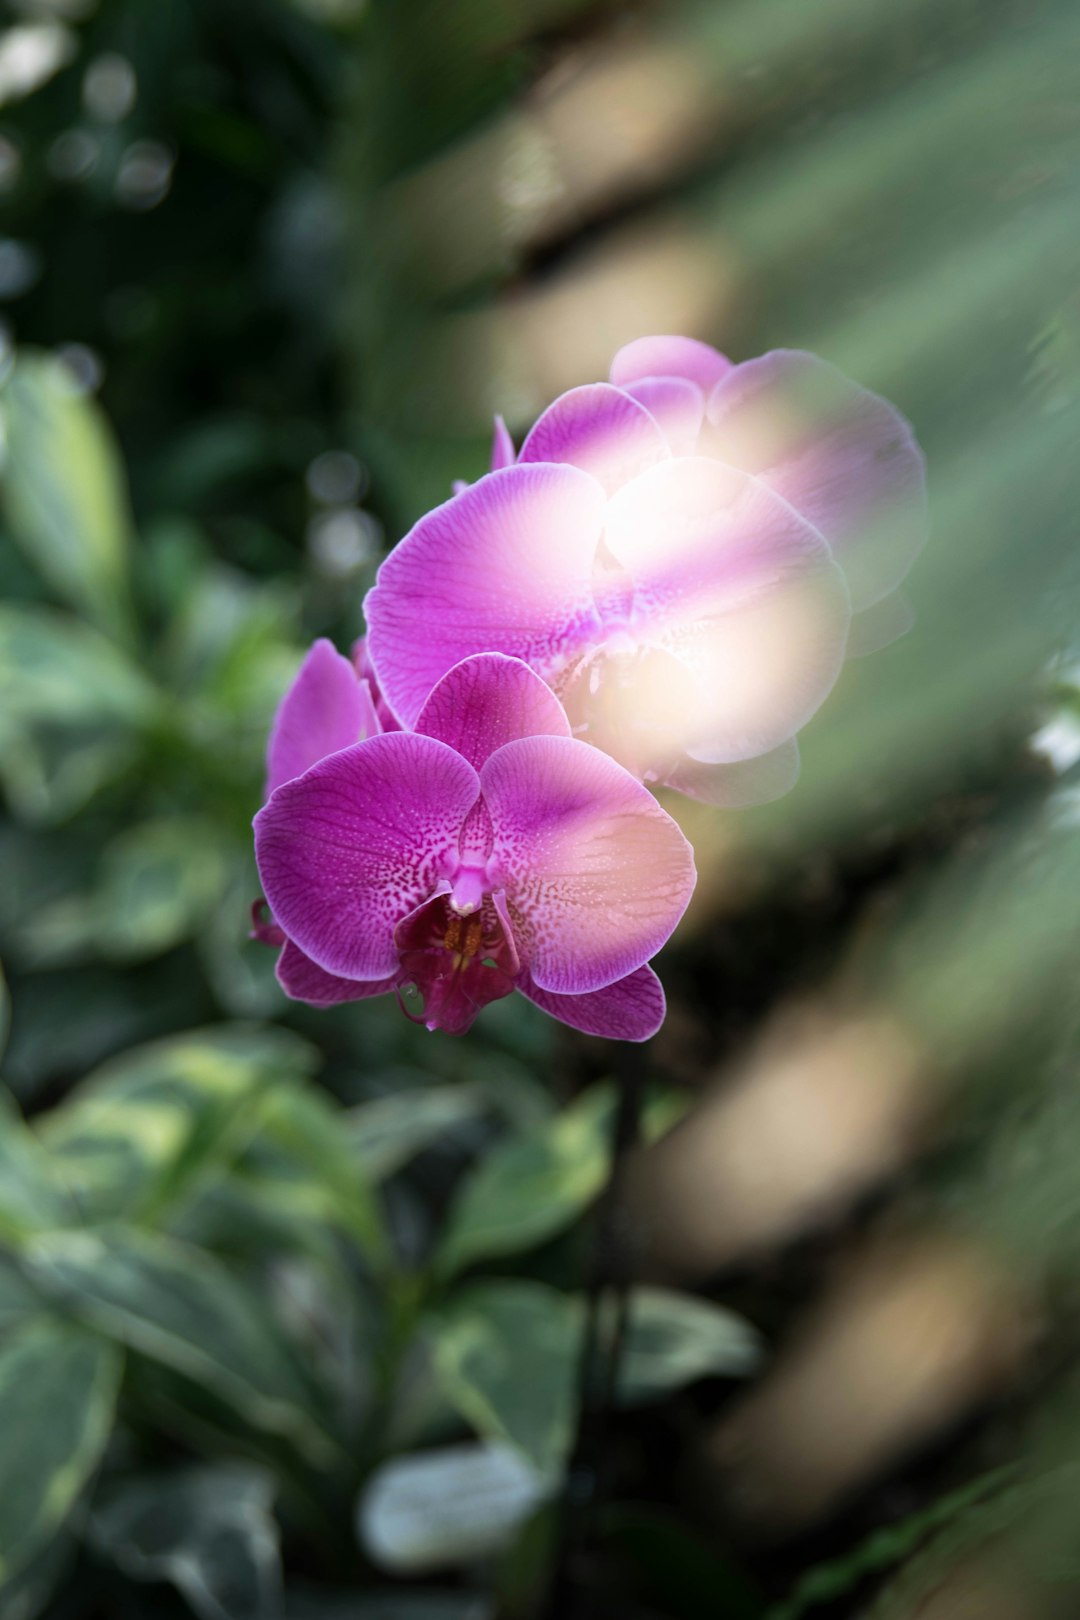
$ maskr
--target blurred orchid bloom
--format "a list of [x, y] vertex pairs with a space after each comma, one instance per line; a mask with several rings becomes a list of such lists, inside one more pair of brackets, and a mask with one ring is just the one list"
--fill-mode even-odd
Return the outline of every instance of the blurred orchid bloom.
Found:
[[[317, 762], [271, 746], [271, 780], [279, 757], [303, 766], [303, 774], [277, 780], [270, 800], [255, 818], [256, 854], [265, 894], [284, 944], [276, 972], [288, 996], [321, 1006], [394, 992], [420, 1000], [418, 1020], [430, 1028], [464, 1034], [484, 1006], [517, 990], [555, 1017], [587, 1033], [643, 1041], [661, 1025], [665, 1008], [662, 986], [646, 962], [667, 940], [689, 901], [695, 877], [691, 846], [648, 791], [611, 759], [571, 737], [565, 713], [547, 686], [521, 661], [495, 653], [469, 658], [450, 670], [428, 695], [411, 734], [398, 730], [350, 742], [360, 710], [345, 677], [357, 683], [354, 665], [313, 652], [307, 680], [298, 679], [285, 701], [275, 740], [300, 732], [305, 711], [312, 749], [331, 744]], [[341, 701], [340, 724], [329, 713]]]
[[856, 621], [860, 651], [889, 638], [903, 619], [889, 598], [926, 538], [923, 463], [909, 426], [892, 407], [811, 355], [780, 350], [739, 366], [691, 338], [639, 339], [616, 354], [609, 383], [572, 388], [539, 417], [512, 464], [505, 429], [497, 422], [491, 473], [421, 519], [384, 562], [365, 604], [371, 654], [391, 710], [405, 726], [414, 722], [433, 683], [460, 659], [489, 648], [523, 659], [547, 682], [567, 709], [574, 735], [598, 745], [639, 777], [717, 804], [737, 806], [777, 797], [798, 777], [797, 733], [832, 689], [846, 653], [853, 611], [876, 623]]

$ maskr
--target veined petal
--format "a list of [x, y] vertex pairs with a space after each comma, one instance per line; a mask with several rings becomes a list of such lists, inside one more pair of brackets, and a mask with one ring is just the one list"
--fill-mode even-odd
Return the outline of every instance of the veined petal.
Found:
[[539, 988], [527, 974], [518, 980], [517, 987], [522, 994], [556, 1019], [586, 1033], [613, 1039], [641, 1042], [655, 1034], [662, 1024], [666, 1009], [665, 997], [660, 981], [650, 967], [642, 966], [630, 974], [599, 990], [577, 995], [560, 995]]
[[924, 460], [908, 423], [887, 401], [851, 381], [829, 363], [801, 351], [777, 350], [735, 367], [719, 382], [708, 402], [709, 452], [762, 478], [823, 533], [846, 574], [854, 610], [865, 609], [892, 591], [905, 575], [927, 538]]
[[328, 639], [319, 639], [312, 645], [275, 715], [268, 744], [266, 798], [280, 785], [302, 774], [322, 758], [380, 731], [368, 685], [360, 680], [351, 661], [336, 651]]
[[695, 882], [693, 854], [681, 831], [645, 788], [605, 754], [577, 740], [558, 737], [533, 737], [510, 743], [492, 755], [481, 771], [482, 790], [492, 818], [493, 845], [489, 871], [493, 887], [503, 886], [520, 959], [540, 990], [576, 995], [603, 988], [637, 969], [664, 944], [685, 910]]
[[255, 819], [256, 856], [267, 902], [286, 933], [318, 966], [339, 977], [372, 980], [392, 975], [398, 962], [393, 930], [402, 917], [432, 894], [456, 855], [457, 841], [466, 815], [478, 797], [479, 780], [471, 765], [443, 743], [405, 733], [393, 733], [375, 738], [323, 760], [300, 779], [285, 784]]
[[819, 532], [757, 479], [706, 458], [692, 456], [650, 470], [611, 500], [605, 541], [636, 582], [637, 640], [654, 643], [674, 655], [696, 678], [697, 702], [688, 702], [680, 684], [674, 685], [669, 740], [678, 752], [707, 748], [714, 762], [736, 762], [768, 752], [787, 740], [809, 719], [833, 685], [842, 664], [850, 612], [844, 579]]
[[289, 998], [312, 1005], [323, 1007], [376, 996], [393, 991], [397, 986], [399, 974], [378, 980], [357, 980], [338, 977], [327, 972], [306, 956], [294, 942], [286, 941], [276, 966], [276, 977]]
[[734, 763], [713, 763], [686, 755], [668, 773], [665, 780], [667, 786], [694, 799], [727, 809], [740, 809], [771, 802], [785, 795], [796, 783], [801, 768], [798, 743], [792, 738], [775, 749], [754, 758]]
[[696, 339], [673, 335], [642, 337], [622, 347], [615, 355], [610, 370], [610, 380], [615, 386], [623, 387], [647, 377], [681, 377], [693, 382], [708, 393], [732, 367], [732, 362], [714, 348]]
[[606, 500], [600, 484], [574, 466], [517, 466], [490, 474], [420, 520], [380, 566], [376, 585], [365, 600], [369, 645], [384, 694], [399, 719], [412, 726], [432, 688], [447, 671], [469, 655], [495, 650], [520, 658], [544, 677], [595, 635], [598, 623], [591, 595], [592, 574]]
[[647, 409], [623, 390], [602, 383], [581, 386], [564, 393], [543, 412], [525, 439], [519, 458], [520, 463], [559, 463], [577, 466], [597, 479], [609, 493], [621, 487], [646, 468], [671, 456], [663, 433]]
[[437, 684], [427, 699], [416, 723], [415, 732], [436, 738], [453, 748], [479, 770], [490, 755], [507, 742], [533, 735], [570, 736], [570, 727], [564, 711], [549, 687], [522, 661], [496, 652], [471, 657], [454, 666]]
[[703, 391], [696, 383], [682, 377], [647, 377], [626, 386], [625, 391], [645, 407], [660, 427], [674, 456], [692, 455], [696, 450], [704, 417], [705, 399]]

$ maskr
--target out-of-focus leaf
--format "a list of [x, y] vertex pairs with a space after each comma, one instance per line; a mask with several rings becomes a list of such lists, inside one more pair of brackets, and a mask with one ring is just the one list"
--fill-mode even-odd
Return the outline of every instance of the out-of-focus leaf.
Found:
[[659, 1288], [638, 1287], [630, 1295], [627, 1339], [619, 1377], [619, 1397], [624, 1404], [654, 1400], [685, 1384], [707, 1376], [742, 1377], [755, 1371], [761, 1360], [761, 1343], [754, 1329], [740, 1316], [701, 1298]]
[[199, 1620], [277, 1620], [282, 1612], [282, 1584], [277, 1527], [272, 1512], [274, 1483], [262, 1469], [237, 1465], [176, 1470], [163, 1477], [135, 1476], [126, 1480], [94, 1508], [90, 1532], [94, 1545], [133, 1579], [176, 1585]]
[[286, 1611], [286, 1620], [494, 1620], [495, 1609], [492, 1600], [485, 1594], [459, 1590], [441, 1591], [426, 1588], [413, 1594], [395, 1587], [349, 1595], [337, 1593], [290, 1593]]
[[[309, 1206], [312, 1191], [325, 1219], [342, 1228], [368, 1257], [378, 1260], [386, 1259], [386, 1239], [381, 1215], [366, 1174], [356, 1163], [342, 1127], [342, 1109], [328, 1097], [315, 1089], [292, 1086], [279, 1088], [268, 1100], [262, 1112], [262, 1134], [281, 1151], [278, 1162], [284, 1159], [281, 1194], [287, 1200], [290, 1182], [307, 1186]], [[289, 1175], [289, 1161], [300, 1168], [302, 1176]]]
[[7, 428], [8, 453], [1, 498], [10, 532], [45, 580], [68, 602], [105, 630], [126, 636], [130, 630], [129, 563], [132, 535], [125, 479], [110, 430], [97, 404], [74, 389], [66, 368], [52, 356], [24, 350], [1, 398]]
[[547, 1494], [537, 1474], [517, 1449], [498, 1442], [473, 1443], [423, 1451], [388, 1461], [375, 1471], [364, 1491], [358, 1509], [358, 1530], [366, 1551], [381, 1568], [401, 1574], [422, 1574], [433, 1570], [471, 1564], [500, 1550]]
[[196, 1032], [134, 1049], [88, 1077], [61, 1105], [42, 1118], [40, 1135], [87, 1218], [101, 1219], [130, 1214], [160, 1214], [190, 1194], [195, 1184], [223, 1157], [235, 1152], [259, 1123], [258, 1098], [270, 1087], [309, 1072], [315, 1055], [306, 1042], [286, 1031], [241, 1025]]
[[466, 1084], [405, 1089], [354, 1107], [344, 1118], [353, 1154], [373, 1181], [388, 1178], [412, 1158], [461, 1127], [472, 1124], [492, 1109], [492, 1099], [485, 1088]]
[[44, 1614], [51, 1598], [73, 1563], [77, 1547], [77, 1541], [70, 1520], [12, 1577], [2, 1588], [2, 1596], [4, 1620], [36, 1620]]
[[542, 1284], [522, 1281], [478, 1283], [460, 1293], [432, 1325], [435, 1367], [446, 1397], [481, 1436], [508, 1442], [520, 1449], [545, 1480], [557, 1472], [572, 1442], [574, 1381], [579, 1359], [579, 1313], [573, 1301]]
[[0, 605], [0, 681], [5, 691], [5, 712], [30, 725], [53, 720], [84, 725], [103, 719], [134, 725], [151, 713], [158, 696], [124, 652], [93, 628], [70, 615], [37, 604]]
[[25, 1261], [31, 1280], [67, 1312], [136, 1351], [171, 1368], [230, 1402], [253, 1427], [285, 1436], [316, 1464], [324, 1466], [336, 1456], [316, 1394], [260, 1297], [209, 1253], [163, 1236], [119, 1226], [94, 1232], [41, 1236], [26, 1250]]
[[105, 849], [100, 886], [95, 898], [101, 944], [104, 952], [121, 960], [138, 959], [163, 952], [191, 934], [222, 892], [228, 848], [221, 831], [210, 822], [196, 817], [173, 817], [145, 822], [126, 829]]
[[22, 1327], [33, 1317], [42, 1315], [42, 1298], [31, 1286], [12, 1259], [0, 1254], [0, 1337], [7, 1335], [14, 1329]]
[[0, 1346], [0, 1571], [0, 1608], [4, 1584], [22, 1568], [60, 1528], [96, 1467], [111, 1429], [122, 1360], [119, 1348], [66, 1322], [37, 1322], [5, 1339]]
[[495, 1148], [469, 1175], [455, 1205], [435, 1264], [443, 1274], [455, 1272], [475, 1260], [529, 1249], [563, 1229], [598, 1193], [606, 1180], [609, 1161], [609, 1126], [615, 1099], [609, 1087], [596, 1087], [541, 1128], [513, 1135]]
[[17, 1241], [28, 1233], [60, 1226], [70, 1217], [71, 1211], [54, 1177], [48, 1156], [23, 1121], [13, 1100], [7, 1092], [0, 1088], [0, 1238]]

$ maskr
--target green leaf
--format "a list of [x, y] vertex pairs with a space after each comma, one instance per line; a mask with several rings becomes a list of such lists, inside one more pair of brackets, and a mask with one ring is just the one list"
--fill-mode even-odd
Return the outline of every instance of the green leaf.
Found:
[[457, 1129], [472, 1124], [492, 1110], [492, 1100], [486, 1088], [467, 1084], [408, 1088], [354, 1107], [343, 1117], [352, 1151], [373, 1182], [388, 1178], [410, 1160]]
[[434, 1364], [445, 1397], [481, 1436], [508, 1441], [524, 1454], [544, 1478], [555, 1475], [572, 1444], [575, 1378], [580, 1356], [580, 1314], [575, 1302], [542, 1284], [524, 1281], [480, 1283], [464, 1290], [432, 1324]]
[[60, 1529], [98, 1463], [111, 1430], [122, 1362], [118, 1348], [64, 1322], [36, 1322], [0, 1343], [0, 1553], [0, 1588], [10, 1580]]
[[515, 1134], [494, 1148], [467, 1178], [450, 1216], [449, 1227], [436, 1259], [437, 1269], [445, 1276], [479, 1259], [519, 1252], [533, 1247], [565, 1228], [600, 1191], [608, 1174], [610, 1123], [615, 1098], [610, 1087], [597, 1086], [544, 1125]]
[[122, 961], [137, 960], [164, 952], [192, 934], [210, 910], [225, 883], [227, 846], [220, 830], [204, 818], [171, 816], [128, 827], [106, 847], [95, 902], [100, 943], [104, 953]]
[[0, 605], [0, 682], [5, 692], [5, 713], [28, 726], [51, 721], [83, 726], [105, 719], [131, 726], [147, 717], [158, 700], [156, 692], [125, 653], [97, 631], [68, 614], [50, 608], [23, 603]]
[[100, 1220], [121, 1215], [160, 1216], [188, 1197], [222, 1160], [236, 1153], [260, 1124], [259, 1100], [271, 1086], [309, 1071], [316, 1055], [307, 1044], [289, 1032], [252, 1025], [228, 1025], [152, 1043], [125, 1053], [88, 1077], [57, 1107], [43, 1118], [39, 1134], [68, 1186], [75, 1192], [85, 1218]]
[[43, 1236], [28, 1247], [24, 1258], [30, 1280], [63, 1309], [104, 1334], [187, 1377], [231, 1403], [253, 1427], [284, 1436], [317, 1465], [324, 1466], [337, 1455], [315, 1393], [261, 1298], [210, 1253], [159, 1235], [118, 1226], [92, 1234], [83, 1232]]
[[24, 1327], [31, 1318], [40, 1317], [42, 1312], [42, 1301], [40, 1296], [31, 1286], [15, 1262], [8, 1256], [0, 1254], [0, 1338], [8, 1335], [12, 1330]]
[[8, 454], [2, 489], [3, 508], [12, 536], [41, 575], [63, 599], [107, 632], [127, 637], [131, 622], [129, 571], [132, 531], [125, 478], [110, 428], [96, 403], [74, 391], [65, 366], [49, 355], [27, 350], [20, 355], [2, 398], [7, 430]]
[[620, 1401], [631, 1404], [660, 1398], [674, 1389], [706, 1376], [742, 1377], [754, 1372], [760, 1363], [761, 1349], [758, 1334], [743, 1318], [704, 1299], [659, 1288], [636, 1287], [630, 1295], [628, 1332], [619, 1381]]
[[136, 1476], [126, 1480], [95, 1507], [91, 1523], [91, 1541], [133, 1580], [170, 1583], [178, 1589], [199, 1620], [276, 1620], [281, 1615], [283, 1593], [277, 1528], [272, 1511], [274, 1488], [269, 1475], [259, 1467], [235, 1465], [174, 1470], [165, 1476]]
[[24, 1122], [15, 1103], [8, 1093], [0, 1087], [0, 1239], [14, 1242], [35, 1231], [63, 1225], [71, 1216], [71, 1211], [54, 1177], [48, 1157]]

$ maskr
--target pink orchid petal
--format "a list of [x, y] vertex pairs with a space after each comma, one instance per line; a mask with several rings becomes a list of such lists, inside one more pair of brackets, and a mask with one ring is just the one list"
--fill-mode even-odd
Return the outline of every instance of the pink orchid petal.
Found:
[[376, 585], [364, 601], [369, 643], [384, 693], [398, 718], [412, 726], [433, 686], [453, 666], [472, 654], [496, 650], [522, 659], [544, 676], [596, 635], [598, 624], [591, 594], [592, 575], [606, 501], [600, 484], [575, 467], [518, 466], [490, 474], [422, 519], [380, 566]]
[[372, 997], [396, 990], [399, 974], [377, 980], [359, 980], [343, 978], [330, 974], [305, 955], [293, 941], [286, 941], [276, 967], [277, 978], [286, 994], [292, 999], [315, 1006], [324, 1007]]
[[490, 757], [480, 774], [483, 792], [493, 822], [493, 845], [489, 869], [492, 885], [504, 887], [519, 956], [541, 990], [575, 995], [603, 988], [637, 969], [664, 944], [684, 912], [694, 886], [693, 853], [679, 829], [643, 786], [601, 751], [577, 740], [551, 736], [526, 738], [506, 745]]
[[294, 680], [282, 700], [275, 715], [268, 744], [266, 798], [284, 783], [302, 774], [322, 758], [380, 731], [368, 686], [359, 679], [351, 661], [337, 652], [327, 639], [319, 639], [309, 650]]
[[791, 739], [775, 749], [756, 758], [734, 763], [713, 763], [686, 756], [665, 776], [666, 785], [694, 799], [727, 809], [740, 809], [771, 802], [784, 796], [796, 783], [800, 770], [799, 748], [795, 740]]
[[666, 1011], [665, 995], [659, 980], [651, 968], [644, 966], [602, 989], [578, 995], [561, 995], [540, 989], [527, 974], [518, 980], [517, 987], [527, 998], [556, 1019], [588, 1034], [634, 1042], [646, 1041], [661, 1027]]
[[466, 815], [478, 797], [479, 781], [474, 769], [454, 751], [431, 738], [391, 732], [324, 759], [301, 778], [283, 785], [255, 819], [256, 855], [264, 891], [275, 918], [292, 940], [326, 972], [346, 978], [375, 980], [394, 973], [398, 961], [393, 932], [400, 919], [432, 894], [456, 859], [457, 841]]
[[519, 463], [561, 463], [576, 466], [595, 477], [610, 494], [650, 466], [671, 456], [663, 432], [645, 407], [622, 390], [603, 383], [581, 386], [564, 393], [547, 408], [527, 435], [519, 456]]
[[673, 683], [669, 725], [670, 741], [680, 752], [708, 747], [715, 762], [733, 762], [771, 751], [792, 736], [813, 714], [835, 682], [842, 663], [850, 613], [844, 579], [819, 533], [760, 481], [705, 457], [692, 457], [649, 470], [610, 501], [605, 543], [635, 580], [638, 623], [631, 628], [639, 643], [663, 647], [695, 676], [698, 702], [688, 702], [682, 683]]
[[516, 453], [512, 438], [501, 415], [496, 414], [494, 421], [493, 437], [490, 466], [491, 472], [513, 465], [516, 460]]
[[854, 609], [867, 608], [892, 591], [905, 575], [927, 538], [924, 460], [907, 422], [887, 401], [852, 382], [828, 363], [801, 351], [777, 350], [735, 367], [715, 388], [708, 403], [710, 453], [761, 477], [823, 533], [845, 571]]
[[881, 650], [909, 632], [914, 627], [915, 617], [911, 604], [901, 592], [895, 592], [853, 616], [847, 647], [847, 658], [864, 657]]
[[416, 723], [415, 732], [436, 738], [453, 748], [479, 770], [489, 756], [507, 742], [534, 735], [570, 736], [570, 727], [564, 711], [548, 686], [522, 661], [497, 653], [486, 653], [461, 661], [441, 679], [429, 696]]
[[674, 456], [692, 455], [696, 449], [704, 416], [705, 395], [698, 385], [682, 377], [646, 377], [625, 387], [625, 391], [646, 408], [660, 427]]
[[711, 346], [691, 338], [679, 336], [650, 336], [637, 339], [619, 349], [611, 363], [610, 382], [621, 388], [647, 377], [681, 377], [693, 382], [708, 393], [732, 367], [732, 362]]

